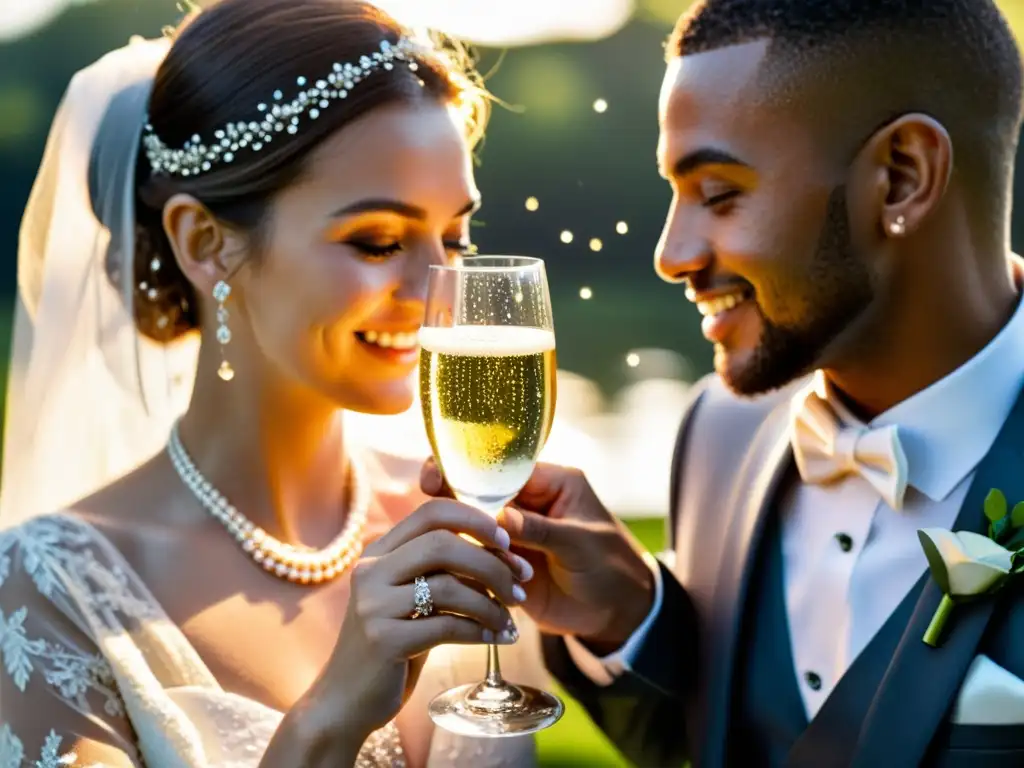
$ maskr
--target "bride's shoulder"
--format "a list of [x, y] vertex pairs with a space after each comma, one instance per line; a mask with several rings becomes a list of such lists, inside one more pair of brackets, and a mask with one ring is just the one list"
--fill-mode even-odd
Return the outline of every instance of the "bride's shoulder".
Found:
[[[66, 635], [75, 627], [91, 636], [95, 628], [89, 618], [98, 604], [121, 611], [124, 617], [141, 618], [156, 614], [149, 593], [130, 556], [138, 537], [140, 516], [130, 516], [127, 510], [132, 501], [133, 487], [142, 481], [127, 477], [64, 509], [31, 518], [17, 525], [0, 530], [0, 640], [3, 634], [2, 614], [32, 617], [34, 622], [57, 628]], [[109, 621], [113, 615], [109, 610], [104, 615]]]
[[63, 509], [36, 516], [12, 526], [0, 528], [0, 588], [12, 580], [11, 576], [18, 570], [26, 571], [34, 580], [40, 592], [47, 594], [50, 590], [46, 587], [47, 575], [55, 577], [58, 571], [66, 577], [84, 576], [83, 569], [91, 569], [94, 574], [104, 565], [121, 559], [116, 555], [118, 548], [114, 543], [118, 530], [125, 530], [127, 526], [117, 524], [118, 514], [115, 505], [103, 502], [107, 498], [111, 499], [115, 494], [105, 489], [95, 495]]
[[17, 525], [0, 530], [0, 609], [9, 608], [16, 602], [23, 611], [28, 606], [46, 604], [67, 597], [70, 581], [80, 581], [89, 563], [95, 568], [105, 559], [98, 553], [102, 548], [100, 534], [82, 519], [66, 511], [60, 511], [34, 517]]
[[108, 555], [109, 546], [100, 533], [81, 518], [65, 510], [38, 516], [0, 531], [0, 641], [5, 637], [3, 615], [7, 616], [6, 633], [20, 632], [23, 636], [30, 624], [38, 635], [44, 628], [63, 636], [76, 635], [78, 644], [83, 639], [74, 627], [84, 632], [87, 625], [83, 620], [82, 599], [89, 599], [97, 582], [116, 575], [117, 571]]
[[132, 561], [131, 555], [141, 537], [150, 538], [150, 529], [165, 516], [152, 515], [154, 504], [164, 497], [162, 491], [165, 475], [154, 460], [145, 463], [126, 475], [63, 509], [31, 518], [15, 526], [0, 528], [0, 552], [21, 553], [32, 558], [28, 562], [67, 556], [68, 551], [86, 555], [93, 562]]
[[17, 525], [0, 528], [0, 587], [4, 584], [10, 575], [12, 558], [30, 556], [33, 563], [52, 560], [57, 550], [82, 543], [94, 533], [84, 521], [65, 510], [37, 516], [21, 522]]

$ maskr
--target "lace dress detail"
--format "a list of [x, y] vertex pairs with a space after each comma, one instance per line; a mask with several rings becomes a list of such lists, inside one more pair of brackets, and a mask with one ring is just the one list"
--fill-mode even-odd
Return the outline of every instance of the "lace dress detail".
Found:
[[[134, 764], [160, 768], [255, 768], [281, 717], [258, 704], [224, 693], [179, 630], [172, 624], [151, 594], [104, 537], [86, 524], [70, 516], [52, 514], [0, 534], [0, 723], [0, 768], [43, 768], [103, 766], [97, 762], [80, 762], [74, 746], [84, 742], [91, 752], [126, 755]], [[406, 768], [398, 730], [393, 723], [370, 736], [359, 755], [356, 768]], [[208, 727], [218, 721], [214, 713], [231, 715], [217, 728]]]
[[[116, 549], [102, 534], [78, 518], [62, 514], [36, 518], [0, 536], [0, 768], [99, 768], [117, 764], [151, 768], [256, 768], [283, 715], [258, 702], [224, 691], [189, 642]], [[535, 747], [532, 738], [479, 740], [434, 730], [427, 766], [442, 768], [526, 767], [536, 765]], [[447, 645], [432, 652], [418, 686], [428, 693], [479, 678], [483, 670], [483, 656]], [[355, 768], [407, 768], [397, 726], [392, 722], [369, 737], [359, 754]], [[520, 643], [503, 649], [503, 666], [518, 673], [518, 680], [541, 685], [539, 654]], [[521, 635], [530, 633], [529, 625], [519, 619]]]
[[[58, 768], [77, 765], [77, 755], [73, 752], [60, 754], [61, 738], [51, 729], [44, 742], [39, 760], [26, 762], [24, 758], [24, 748], [20, 741], [12, 733], [9, 726], [5, 724], [0, 729], [0, 768], [19, 768], [26, 763], [36, 768]], [[85, 768], [101, 768], [95, 765]]]

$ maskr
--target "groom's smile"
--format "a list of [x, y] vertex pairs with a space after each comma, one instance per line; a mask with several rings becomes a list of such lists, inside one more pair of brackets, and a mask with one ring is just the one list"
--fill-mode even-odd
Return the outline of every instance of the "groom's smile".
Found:
[[713, 293], [698, 293], [692, 286], [687, 289], [687, 298], [695, 304], [703, 319], [702, 330], [705, 338], [717, 345], [724, 345], [739, 328], [745, 313], [751, 311], [755, 308], [752, 301], [754, 296], [751, 288], [739, 287]]
[[666, 281], [686, 283], [687, 297], [700, 311], [704, 336], [715, 345], [715, 369], [735, 392], [751, 395], [780, 387], [832, 358], [847, 343], [845, 331], [866, 313], [874, 297], [869, 271], [854, 249], [846, 190], [849, 158], [830, 155], [834, 143], [799, 93], [780, 94], [763, 70], [769, 43], [756, 41], [672, 59], [664, 79], [659, 107], [660, 137], [658, 155], [660, 170], [673, 189], [673, 200], [655, 258], [657, 271]]

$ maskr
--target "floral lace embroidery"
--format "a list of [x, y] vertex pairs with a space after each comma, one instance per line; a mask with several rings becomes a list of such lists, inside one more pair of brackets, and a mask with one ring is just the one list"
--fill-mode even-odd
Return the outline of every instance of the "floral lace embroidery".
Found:
[[[29, 610], [23, 606], [6, 615], [0, 609], [0, 659], [6, 672], [20, 691], [24, 692], [36, 673], [66, 701], [86, 713], [93, 711], [86, 697], [91, 690], [103, 698], [103, 709], [109, 716], [122, 716], [125, 712], [111, 667], [101, 655], [84, 653], [44, 639], [28, 637], [25, 626]], [[49, 599], [67, 592], [59, 571], [74, 574], [76, 582], [84, 585], [86, 579], [108, 587], [106, 591], [93, 595], [91, 601], [98, 605], [133, 612], [141, 603], [127, 593], [127, 580], [124, 575], [108, 571], [104, 574], [89, 551], [76, 551], [71, 547], [87, 545], [89, 538], [87, 533], [49, 518], [41, 518], [25, 528], [6, 532], [0, 536], [0, 588], [10, 576], [13, 552], [17, 549], [23, 568], [41, 594]], [[22, 768], [25, 764], [37, 768], [58, 768], [76, 765], [75, 752], [60, 753], [61, 737], [52, 729], [46, 738], [38, 760], [27, 760], [23, 744], [5, 723], [0, 729], [0, 768]]]
[[[0, 588], [10, 575], [11, 553], [16, 545], [21, 554], [23, 567], [41, 594], [49, 600], [68, 593], [67, 583], [80, 586], [84, 594], [75, 596], [87, 600], [99, 615], [109, 620], [111, 612], [119, 612], [132, 619], [159, 618], [159, 613], [146, 598], [132, 594], [127, 575], [116, 564], [111, 567], [97, 561], [92, 550], [88, 546], [92, 541], [92, 535], [86, 527], [69, 519], [56, 516], [36, 518], [26, 525], [0, 534]], [[111, 622], [111, 628], [116, 628], [120, 622]]]
[[[91, 690], [103, 696], [105, 712], [113, 717], [124, 713], [112, 670], [102, 655], [82, 653], [41, 639], [29, 639], [24, 626], [28, 613], [27, 608], [21, 607], [6, 617], [0, 610], [0, 653], [5, 669], [23, 693], [33, 673], [38, 669], [47, 683], [67, 701], [86, 713], [91, 710], [85, 695]], [[101, 604], [137, 608], [126, 596], [126, 579], [115, 574], [100, 579], [97, 571], [101, 570], [90, 552], [78, 553], [66, 547], [86, 544], [89, 536], [83, 531], [77, 531], [48, 518], [41, 518], [23, 530], [16, 529], [0, 536], [0, 588], [9, 575], [12, 549], [16, 543], [20, 549], [25, 570], [43, 595], [49, 597], [65, 590], [56, 568], [62, 567], [71, 574], [81, 575], [81, 584], [86, 578], [120, 587], [120, 591], [109, 592], [95, 598]]]
[[9, 726], [5, 724], [0, 727], [0, 768], [21, 768], [24, 757], [24, 749], [22, 743], [12, 732]]
[[[33, 768], [67, 768], [76, 764], [77, 756], [73, 751], [61, 755], [59, 751], [62, 740], [52, 729], [43, 744], [40, 758], [28, 764]], [[11, 731], [7, 725], [3, 725], [0, 729], [0, 768], [21, 768], [25, 763], [24, 748], [21, 742]]]
[[[160, 609], [132, 591], [128, 575], [116, 564], [109, 566], [98, 561], [89, 546], [93, 542], [89, 529], [72, 520], [58, 516], [38, 517], [24, 526], [0, 534], [0, 588], [10, 576], [13, 554], [16, 548], [21, 559], [20, 565], [42, 595], [47, 598], [64, 597], [71, 602], [84, 603], [113, 630], [123, 626], [118, 614], [137, 620], [162, 617]], [[45, 681], [67, 701], [87, 713], [92, 712], [85, 695], [91, 690], [104, 697], [104, 709], [110, 716], [123, 716], [125, 711], [110, 664], [100, 655], [84, 654], [45, 640], [29, 638], [24, 627], [29, 611], [24, 605], [7, 616], [0, 610], [0, 660], [17, 687], [24, 692], [33, 674], [40, 670]], [[27, 761], [22, 743], [6, 724], [0, 727], [0, 768], [58, 768], [76, 766], [75, 752], [60, 754], [61, 737], [52, 729], [45, 740], [39, 760]], [[406, 763], [397, 728], [393, 722], [370, 736], [357, 757], [357, 768], [405, 768]]]
[[87, 545], [90, 535], [84, 530], [76, 530], [56, 519], [40, 518], [21, 528], [17, 528], [0, 535], [0, 588], [9, 575], [11, 552], [16, 546], [20, 549], [25, 572], [29, 575], [42, 595], [51, 600], [58, 594], [67, 593], [57, 572], [58, 567], [73, 563], [77, 553], [71, 547]]
[[85, 696], [90, 689], [104, 696], [104, 711], [113, 717], [124, 713], [116, 688], [116, 683], [110, 666], [101, 656], [79, 653], [40, 639], [28, 639], [23, 623], [27, 617], [27, 609], [23, 607], [6, 618], [0, 610], [0, 653], [6, 670], [20, 690], [24, 692], [37, 663], [47, 683], [56, 689], [67, 701], [72, 702], [82, 711], [90, 711]]

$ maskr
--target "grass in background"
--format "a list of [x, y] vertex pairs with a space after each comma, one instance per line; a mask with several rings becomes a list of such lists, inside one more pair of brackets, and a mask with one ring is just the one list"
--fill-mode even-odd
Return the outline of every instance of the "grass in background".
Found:
[[[556, 693], [564, 698], [566, 705], [566, 712], [559, 724], [537, 735], [540, 766], [544, 768], [626, 768], [630, 765], [591, 722], [582, 706], [567, 696], [559, 686], [553, 686]], [[664, 518], [642, 518], [625, 521], [627, 526], [650, 552], [660, 552], [664, 545]]]

